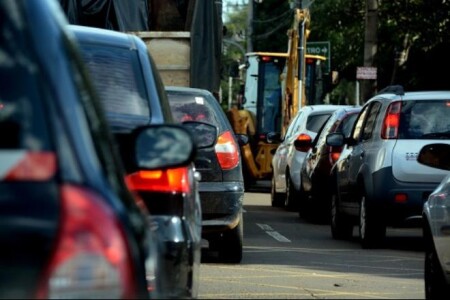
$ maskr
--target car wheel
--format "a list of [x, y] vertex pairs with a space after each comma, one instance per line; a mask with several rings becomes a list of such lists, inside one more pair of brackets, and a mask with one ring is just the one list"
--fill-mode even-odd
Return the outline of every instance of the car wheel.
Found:
[[374, 210], [367, 205], [367, 200], [365, 194], [361, 198], [360, 206], [359, 223], [359, 234], [360, 238], [361, 246], [366, 249], [373, 248], [380, 246], [385, 237], [386, 233], [386, 226], [379, 220], [377, 220], [374, 214]]
[[298, 199], [298, 192], [296, 191], [294, 186], [292, 180], [289, 175], [286, 175], [287, 180], [286, 181], [286, 188], [285, 207], [290, 211], [295, 211], [297, 206]]
[[345, 217], [339, 210], [337, 200], [337, 196], [335, 192], [331, 196], [331, 213], [330, 211], [331, 217], [331, 229], [332, 237], [337, 240], [344, 239], [349, 239], [352, 237], [353, 229], [353, 224], [347, 219]]
[[447, 284], [435, 250], [433, 246], [427, 246], [425, 252], [425, 266], [424, 271], [425, 293], [425, 299], [442, 299], [442, 295], [448, 295], [450, 291], [450, 285]]
[[231, 230], [224, 232], [222, 237], [221, 246], [219, 250], [219, 258], [225, 263], [240, 263], [242, 259], [243, 253], [243, 223], [242, 214], [241, 214], [239, 222], [237, 226]]
[[271, 187], [271, 203], [272, 207], [282, 207], [284, 204], [284, 198], [282, 193], [280, 193], [276, 192], [276, 189], [275, 176], [272, 176]]

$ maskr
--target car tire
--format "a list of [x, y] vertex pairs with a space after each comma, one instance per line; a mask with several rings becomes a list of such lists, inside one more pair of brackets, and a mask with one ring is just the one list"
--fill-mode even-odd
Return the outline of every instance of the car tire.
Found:
[[293, 183], [292, 180], [289, 175], [286, 175], [287, 180], [286, 181], [286, 194], [284, 206], [285, 206], [287, 210], [291, 211], [295, 211], [298, 206], [297, 207], [298, 201], [298, 192], [295, 188]]
[[272, 176], [271, 185], [271, 206], [274, 207], [282, 207], [284, 204], [284, 195], [285, 194], [276, 192], [276, 189], [275, 176]]
[[338, 205], [338, 201], [336, 193], [332, 193], [331, 198], [331, 205], [330, 212], [331, 218], [330, 223], [331, 227], [331, 231], [333, 239], [339, 240], [350, 239], [353, 233], [353, 225], [351, 221], [345, 218], [345, 215], [339, 211]]
[[[442, 299], [442, 295], [449, 295], [450, 291], [450, 285], [448, 285], [446, 281], [435, 250], [433, 246], [426, 246], [425, 255], [424, 279], [425, 285], [425, 299], [433, 300], [436, 299]], [[432, 243], [432, 241], [429, 242]]]
[[374, 209], [368, 206], [366, 195], [362, 195], [360, 203], [359, 224], [359, 233], [360, 241], [362, 248], [367, 249], [375, 248], [381, 246], [382, 243], [386, 235], [386, 226], [380, 220], [376, 218]]
[[243, 254], [243, 221], [241, 213], [238, 225], [234, 228], [228, 231], [224, 232], [222, 238], [221, 242], [221, 246], [219, 250], [219, 257], [222, 262], [226, 263], [230, 263], [237, 264], [241, 262]]

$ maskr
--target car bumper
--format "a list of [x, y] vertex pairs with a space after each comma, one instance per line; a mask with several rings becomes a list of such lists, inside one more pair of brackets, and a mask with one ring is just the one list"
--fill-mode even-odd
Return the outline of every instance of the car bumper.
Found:
[[200, 182], [199, 188], [202, 210], [202, 234], [207, 234], [211, 232], [225, 231], [234, 228], [238, 224], [240, 214], [242, 210], [244, 194], [244, 184], [240, 182]]
[[[391, 168], [387, 168], [373, 174], [373, 200], [369, 204], [377, 207], [383, 211], [383, 215], [390, 225], [406, 225], [410, 224], [414, 226], [420, 226], [421, 222], [423, 207], [424, 204], [431, 192], [437, 187], [439, 183], [416, 183], [402, 182], [394, 179], [393, 177]], [[397, 195], [403, 195], [404, 200], [402, 201], [396, 200]]]
[[190, 234], [187, 225], [183, 222], [181, 218], [174, 216], [150, 216], [151, 223], [157, 238], [159, 254], [158, 259], [158, 270], [163, 270], [157, 273], [157, 281], [158, 295], [165, 299], [170, 298], [192, 298], [191, 282], [193, 278], [199, 277], [194, 273], [199, 271], [201, 247], [200, 233], [196, 234]]

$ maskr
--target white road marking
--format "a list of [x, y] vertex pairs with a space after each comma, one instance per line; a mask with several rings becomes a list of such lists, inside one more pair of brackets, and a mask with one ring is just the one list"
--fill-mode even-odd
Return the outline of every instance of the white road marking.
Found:
[[259, 224], [257, 223], [256, 225], [266, 232], [269, 235], [275, 239], [280, 242], [291, 242], [289, 239], [277, 232], [272, 229], [271, 226], [270, 226], [266, 224]]

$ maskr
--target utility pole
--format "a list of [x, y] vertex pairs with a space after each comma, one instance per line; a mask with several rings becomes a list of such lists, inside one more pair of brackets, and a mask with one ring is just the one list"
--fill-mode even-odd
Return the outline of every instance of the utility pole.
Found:
[[247, 52], [253, 52], [253, 28], [254, 8], [254, 0], [248, 0], [248, 4], [247, 25], [247, 32], [246, 36], [247, 40]]
[[[377, 54], [377, 38], [378, 16], [378, 0], [366, 0], [366, 7], [365, 30], [364, 59], [364, 67], [377, 67], [374, 65], [375, 61], [375, 57]], [[361, 94], [362, 104], [371, 97], [376, 91], [377, 86], [376, 84], [376, 80], [363, 80], [361, 86]]]

